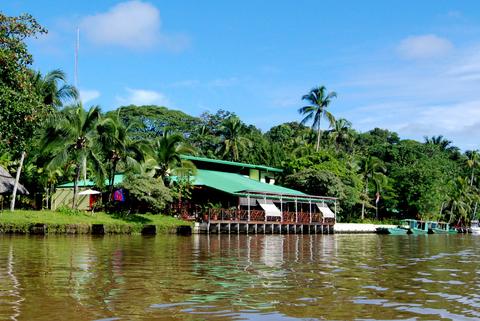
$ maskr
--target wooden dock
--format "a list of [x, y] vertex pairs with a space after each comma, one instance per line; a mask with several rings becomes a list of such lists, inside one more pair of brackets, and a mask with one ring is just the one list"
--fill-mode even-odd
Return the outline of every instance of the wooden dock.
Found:
[[304, 213], [283, 212], [280, 217], [275, 217], [265, 216], [265, 212], [257, 210], [253, 211], [216, 209], [218, 210], [211, 210], [204, 215], [202, 223], [200, 227], [200, 232], [211, 234], [333, 234], [335, 221], [334, 219], [323, 218], [319, 213]]
[[313, 222], [315, 223], [299, 223], [279, 222], [267, 221], [269, 222], [247, 221], [238, 222], [232, 221], [215, 220], [205, 223], [204, 228], [206, 233], [211, 234], [334, 234], [334, 225], [332, 224]]

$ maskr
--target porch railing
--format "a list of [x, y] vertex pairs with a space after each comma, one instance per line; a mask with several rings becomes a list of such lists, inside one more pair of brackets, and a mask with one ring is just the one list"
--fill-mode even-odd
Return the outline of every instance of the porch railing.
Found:
[[253, 210], [223, 209], [209, 209], [202, 215], [202, 220], [206, 222], [211, 221], [226, 221], [259, 222], [272, 222], [272, 221], [284, 223], [300, 223], [304, 224], [315, 223], [333, 223], [336, 221], [332, 218], [325, 218], [319, 213], [312, 213], [312, 214], [305, 212], [283, 212], [282, 218], [273, 216], [269, 216], [265, 217], [265, 212], [262, 210]]

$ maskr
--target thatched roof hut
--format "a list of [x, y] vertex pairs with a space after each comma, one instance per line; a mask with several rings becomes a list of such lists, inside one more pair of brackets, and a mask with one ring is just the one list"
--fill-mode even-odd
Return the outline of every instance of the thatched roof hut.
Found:
[[[0, 195], [7, 194], [11, 194], [13, 190], [15, 182], [15, 178], [13, 178], [1, 165], [0, 168]], [[21, 194], [30, 194], [27, 190], [23, 185], [19, 184], [18, 187], [18, 193]]]

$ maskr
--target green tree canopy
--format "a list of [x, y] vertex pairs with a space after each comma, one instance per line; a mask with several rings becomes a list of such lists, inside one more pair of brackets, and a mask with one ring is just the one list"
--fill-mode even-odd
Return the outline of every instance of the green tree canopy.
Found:
[[165, 107], [152, 105], [140, 106], [130, 105], [120, 107], [116, 110], [106, 114], [109, 115], [112, 113], [117, 113], [122, 121], [128, 126], [131, 137], [135, 140], [139, 140], [150, 139], [161, 136], [168, 131], [181, 134], [185, 137], [189, 137], [191, 135], [192, 131], [199, 122], [198, 117], [193, 117], [178, 110], [172, 110]]

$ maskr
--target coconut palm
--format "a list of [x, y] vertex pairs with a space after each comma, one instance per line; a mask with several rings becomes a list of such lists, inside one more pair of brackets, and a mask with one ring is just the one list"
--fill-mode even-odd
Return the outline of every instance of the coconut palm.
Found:
[[467, 168], [471, 169], [470, 180], [470, 186], [473, 186], [475, 170], [480, 167], [480, 156], [478, 152], [479, 151], [467, 151], [466, 154], [468, 158], [466, 162]]
[[[34, 89], [41, 98], [43, 103], [54, 108], [58, 108], [63, 105], [64, 102], [70, 99], [78, 100], [78, 92], [76, 88], [70, 85], [66, 84], [66, 76], [64, 72], [58, 69], [48, 72], [45, 76], [42, 76], [40, 72], [34, 72], [30, 74], [32, 84]], [[14, 212], [15, 206], [16, 194], [18, 186], [20, 174], [22, 170], [24, 160], [26, 156], [26, 151], [22, 151], [15, 182], [14, 188], [12, 193], [10, 210]], [[64, 82], [60, 87], [59, 82]]]
[[440, 136], [431, 136], [433, 137], [424, 136], [425, 143], [437, 146], [443, 151], [452, 150], [453, 146], [451, 146], [452, 143], [453, 142], [443, 137], [445, 136], [442, 135], [438, 135]]
[[[382, 188], [386, 183], [387, 179], [385, 175], [386, 169], [382, 161], [375, 157], [370, 156], [363, 160], [361, 168], [362, 174], [365, 180], [365, 196], [368, 200], [369, 184], [372, 180], [375, 186], [375, 190], [376, 194], [380, 192]], [[362, 208], [361, 217], [363, 221], [365, 214], [365, 210], [366, 200], [364, 199], [362, 203]]]
[[61, 115], [62, 117], [47, 126], [41, 139], [41, 148], [52, 155], [54, 157], [48, 162], [47, 169], [52, 170], [61, 167], [74, 166], [74, 192], [72, 208], [76, 208], [77, 204], [78, 184], [82, 170], [84, 179], [86, 177], [87, 163], [91, 164], [91, 168], [96, 174], [100, 181], [105, 176], [105, 172], [99, 151], [97, 126], [100, 120], [100, 111], [99, 107], [93, 106], [86, 112], [80, 103], [64, 110]]
[[157, 174], [165, 180], [170, 174], [183, 174], [183, 172], [195, 171], [195, 166], [189, 161], [181, 158], [181, 154], [191, 154], [194, 152], [193, 148], [187, 145], [181, 135], [177, 134], [170, 134], [169, 132], [165, 132], [163, 136], [156, 140], [154, 144], [154, 157], [157, 162]]
[[247, 130], [244, 125], [241, 121], [237, 116], [231, 116], [224, 120], [220, 128], [221, 144], [216, 152], [220, 153], [223, 158], [227, 158], [233, 161], [238, 161], [241, 154], [246, 151], [246, 149], [251, 147], [251, 142], [247, 137], [246, 139]]
[[470, 215], [473, 211], [473, 204], [479, 201], [478, 191], [470, 186], [468, 180], [462, 177], [458, 177], [453, 183], [454, 187], [451, 194], [448, 199], [447, 205], [449, 217], [449, 222], [457, 221], [457, 224], [461, 222], [468, 223], [470, 219]]
[[31, 77], [33, 85], [38, 94], [42, 97], [43, 103], [48, 106], [51, 106], [57, 109], [63, 106], [64, 103], [70, 100], [77, 100], [79, 96], [78, 90], [73, 86], [66, 83], [66, 75], [61, 69], [56, 69], [43, 76], [40, 72], [34, 72]]
[[338, 150], [341, 144], [350, 144], [352, 139], [351, 130], [352, 125], [351, 122], [343, 118], [339, 118], [341, 119], [336, 120], [331, 131], [327, 134], [333, 143], [334, 142], [337, 150]]
[[134, 141], [129, 137], [128, 132], [129, 128], [125, 126], [118, 113], [114, 115], [114, 113], [100, 120], [97, 126], [98, 137], [98, 141], [105, 156], [105, 163], [107, 164], [108, 172], [108, 178], [110, 190], [110, 199], [113, 194], [114, 184], [114, 179], [119, 163], [123, 163], [124, 167], [127, 168], [133, 166], [135, 162], [144, 161], [148, 153], [151, 153], [151, 149], [148, 143], [144, 141]]
[[298, 109], [298, 111], [300, 114], [305, 116], [301, 122], [301, 124], [305, 124], [313, 119], [312, 128], [317, 130], [317, 138], [316, 151], [318, 151], [320, 147], [321, 131], [321, 119], [324, 118], [328, 120], [330, 126], [333, 127], [335, 120], [334, 116], [330, 113], [327, 109], [331, 102], [331, 99], [338, 95], [334, 92], [329, 92], [327, 95], [327, 90], [325, 86], [321, 86], [316, 88], [311, 89], [309, 93], [301, 98], [311, 104]]

